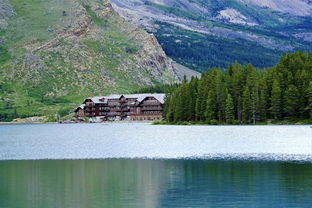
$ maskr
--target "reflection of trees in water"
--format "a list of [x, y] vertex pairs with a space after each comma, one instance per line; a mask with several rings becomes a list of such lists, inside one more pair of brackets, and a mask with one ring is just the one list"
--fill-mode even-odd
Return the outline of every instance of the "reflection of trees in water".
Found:
[[312, 185], [312, 164], [302, 164], [271, 162], [214, 161], [194, 160], [122, 160], [112, 159], [110, 160], [75, 160], [43, 161], [6, 161], [0, 162], [0, 207], [18, 207], [31, 208], [54, 207], [78, 208], [109, 207], [181, 207], [189, 205], [194, 207], [211, 206], [217, 207], [230, 204], [234, 202], [238, 205], [269, 206], [287, 207], [288, 203], [301, 204], [311, 203]]
[[[167, 192], [177, 192], [186, 197], [179, 201], [181, 205], [187, 203], [187, 201], [199, 201], [205, 205], [212, 205], [217, 206], [230, 204], [234, 202], [241, 203], [247, 205], [257, 206], [262, 206], [265, 204], [270, 206], [283, 205], [287, 206], [290, 203], [306, 204], [311, 203], [312, 193], [312, 164], [303, 164], [272, 162], [240, 161], [210, 161], [198, 160], [196, 161], [171, 161], [169, 166], [174, 172], [175, 177], [169, 182], [168, 187], [172, 187]], [[165, 201], [171, 201], [168, 197]]]
[[82, 208], [86, 207], [90, 208], [95, 207], [124, 207], [158, 207], [159, 197], [165, 188], [165, 174], [164, 163], [159, 161], [139, 160], [71, 160], [61, 161], [24, 161], [0, 162], [0, 197], [3, 201], [0, 200], [0, 207], [19, 207], [32, 208], [53, 207]]
[[295, 192], [304, 196], [309, 193], [309, 197], [312, 198], [312, 165], [311, 163], [305, 164], [307, 163], [283, 163], [278, 165], [278, 170], [280, 177], [280, 182], [281, 184], [287, 192], [292, 193], [290, 192]]

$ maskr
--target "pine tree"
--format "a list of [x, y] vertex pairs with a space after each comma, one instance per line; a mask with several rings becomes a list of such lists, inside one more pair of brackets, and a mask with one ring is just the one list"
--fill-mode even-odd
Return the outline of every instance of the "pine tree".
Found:
[[274, 119], [278, 119], [281, 118], [281, 111], [282, 113], [281, 106], [281, 91], [279, 83], [277, 79], [276, 78], [273, 82], [271, 94], [271, 106], [270, 110], [272, 115], [274, 118]]
[[183, 113], [183, 106], [181, 94], [181, 88], [178, 88], [178, 89], [175, 95], [175, 100], [174, 117], [174, 121], [177, 122], [182, 121], [184, 111]]
[[262, 72], [262, 76], [259, 81], [259, 115], [259, 120], [261, 120], [263, 121], [267, 119], [267, 110], [268, 96], [268, 88], [267, 86], [266, 79], [268, 77], [264, 77]]
[[206, 109], [205, 114], [205, 119], [207, 122], [211, 122], [210, 121], [215, 119], [216, 117], [216, 96], [214, 90], [210, 90], [208, 94]]
[[205, 102], [204, 97], [204, 90], [203, 81], [201, 81], [203, 80], [199, 81], [198, 86], [198, 95], [196, 99], [195, 110], [196, 117], [196, 121], [202, 121], [204, 116], [204, 111], [202, 109], [203, 102]]
[[181, 111], [180, 118], [179, 120], [183, 121], [187, 121], [189, 117], [189, 112], [190, 112], [189, 108], [190, 98], [190, 92], [189, 85], [186, 78], [186, 75], [184, 75], [184, 80], [182, 82], [180, 89], [180, 99]]
[[225, 103], [227, 96], [227, 90], [225, 84], [223, 80], [222, 72], [219, 68], [217, 71], [217, 73], [215, 79], [215, 87], [216, 99], [217, 115], [219, 122], [221, 122], [225, 120]]
[[248, 86], [246, 86], [243, 94], [242, 103], [242, 112], [243, 122], [246, 123], [250, 123], [251, 117], [251, 104], [252, 106], [251, 100], [251, 96], [250, 91]]
[[225, 111], [226, 115], [226, 123], [231, 124], [233, 122], [234, 118], [234, 106], [232, 97], [229, 93], [227, 96], [226, 103], [226, 107]]
[[258, 84], [255, 84], [251, 91], [250, 100], [251, 98], [251, 110], [250, 108], [251, 112], [252, 120], [253, 124], [256, 124], [260, 112], [259, 107], [259, 89], [257, 85]]
[[292, 85], [291, 85], [286, 89], [284, 97], [285, 101], [285, 105], [284, 109], [285, 115], [289, 116], [290, 117], [298, 117], [299, 107], [300, 109], [300, 104], [299, 93], [296, 86]]
[[190, 95], [191, 99], [190, 97], [189, 108], [190, 112], [189, 113], [189, 120], [191, 121], [195, 121], [196, 119], [196, 101], [197, 95], [198, 79], [196, 77], [192, 77], [189, 87], [190, 89]]
[[166, 121], [171, 122], [175, 121], [174, 120], [174, 99], [172, 95], [167, 95], [165, 99], [164, 112], [165, 117]]
[[185, 78], [181, 85], [175, 87], [166, 100], [165, 111], [165, 116], [168, 121], [206, 121], [217, 120], [221, 123], [237, 119], [242, 123], [255, 123], [260, 120], [264, 121], [269, 118], [279, 119], [290, 118], [312, 118], [312, 88], [311, 84], [312, 76], [311, 70], [312, 62], [312, 54], [295, 53], [284, 55], [277, 66], [259, 71], [251, 65], [242, 66], [237, 63], [229, 65], [225, 72], [215, 68], [207, 71], [203, 74], [201, 79], [193, 78], [189, 84]]
[[309, 114], [309, 118], [312, 119], [312, 81], [309, 82], [309, 87], [308, 87], [306, 95], [308, 102], [308, 103], [305, 109], [308, 113]]

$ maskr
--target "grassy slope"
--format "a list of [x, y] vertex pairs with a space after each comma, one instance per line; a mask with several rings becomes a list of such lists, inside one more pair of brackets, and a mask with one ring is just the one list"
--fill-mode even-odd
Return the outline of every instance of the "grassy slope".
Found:
[[[10, 19], [8, 28], [0, 31], [1, 37], [5, 40], [5, 44], [0, 49], [0, 120], [9, 120], [15, 117], [26, 117], [34, 115], [46, 115], [52, 117], [58, 112], [62, 114], [71, 110], [87, 96], [114, 93], [124, 93], [148, 84], [162, 82], [166, 83], [175, 81], [165, 67], [157, 79], [152, 78], [149, 70], [138, 63], [142, 59], [138, 53], [144, 46], [129, 35], [128, 31], [135, 29], [116, 14], [94, 0], [84, 1], [87, 5], [82, 5], [80, 0], [35, 0], [29, 1], [11, 0], [10, 2], [16, 13], [14, 17]], [[86, 31], [81, 30], [83, 34], [75, 35], [71, 34], [67, 36], [66, 32], [81, 26], [90, 16], [92, 20]], [[100, 19], [97, 13], [102, 11], [107, 9], [108, 15]], [[145, 33], [138, 31], [138, 35], [146, 35]], [[101, 8], [97, 10], [93, 8]]]

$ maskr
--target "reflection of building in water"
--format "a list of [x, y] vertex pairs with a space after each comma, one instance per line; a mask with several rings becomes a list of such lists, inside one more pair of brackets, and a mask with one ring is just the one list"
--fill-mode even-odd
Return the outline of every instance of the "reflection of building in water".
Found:
[[135, 208], [156, 208], [161, 207], [161, 202], [162, 194], [166, 194], [166, 173], [164, 161], [148, 160], [108, 160], [66, 160], [48, 161], [44, 160], [32, 161], [13, 161], [9, 163], [0, 163], [0, 180], [1, 188], [4, 192], [0, 194], [0, 207], [11, 207], [36, 208], [49, 207], [84, 208], [97, 208], [108, 207], [116, 208], [120, 207]]
[[87, 116], [91, 121], [96, 122], [106, 121], [127, 120], [162, 120], [163, 106], [164, 102], [165, 94], [131, 94], [127, 95], [120, 95], [100, 96], [87, 98], [75, 111], [77, 120]]

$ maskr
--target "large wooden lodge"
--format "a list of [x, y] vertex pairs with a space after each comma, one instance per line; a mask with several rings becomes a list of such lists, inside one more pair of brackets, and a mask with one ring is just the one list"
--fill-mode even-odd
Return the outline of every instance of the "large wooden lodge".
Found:
[[91, 122], [114, 121], [126, 120], [133, 121], [145, 121], [162, 120], [163, 109], [165, 94], [130, 94], [126, 95], [117, 95], [103, 96], [89, 97], [74, 111], [77, 119], [82, 119], [86, 116]]

